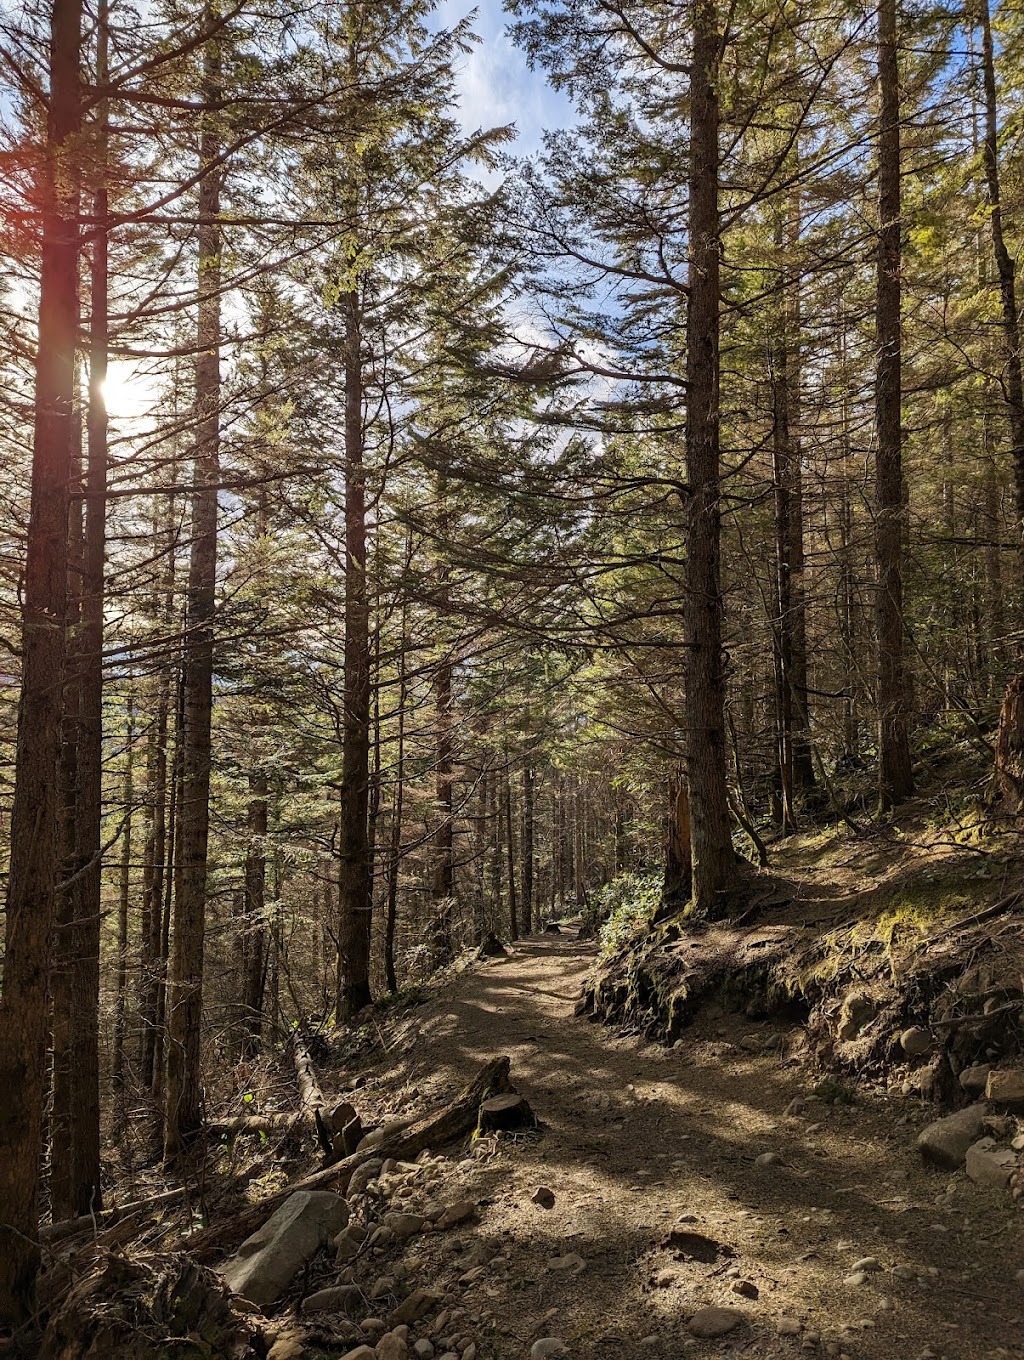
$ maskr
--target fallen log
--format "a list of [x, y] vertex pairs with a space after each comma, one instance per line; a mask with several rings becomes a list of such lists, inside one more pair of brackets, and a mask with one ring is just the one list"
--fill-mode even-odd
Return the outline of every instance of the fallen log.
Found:
[[371, 1157], [411, 1160], [426, 1148], [439, 1146], [472, 1133], [477, 1126], [480, 1108], [486, 1099], [512, 1091], [509, 1075], [510, 1059], [504, 1056], [490, 1060], [450, 1104], [420, 1119], [377, 1146], [347, 1157], [331, 1166], [306, 1176], [269, 1195], [257, 1204], [242, 1210], [223, 1223], [212, 1225], [192, 1235], [187, 1242], [188, 1251], [197, 1261], [206, 1262], [231, 1249], [257, 1229], [273, 1209], [294, 1192], [330, 1188], [343, 1195], [356, 1168]]
[[303, 1116], [295, 1112], [278, 1112], [256, 1115], [227, 1117], [223, 1119], [210, 1121], [206, 1126], [206, 1133], [213, 1137], [229, 1137], [245, 1133], [258, 1134], [289, 1130], [302, 1121]]
[[48, 1244], [57, 1243], [85, 1231], [99, 1232], [112, 1226], [123, 1219], [143, 1211], [174, 1203], [186, 1194], [184, 1186], [155, 1194], [149, 1197], [120, 1206], [113, 1206], [94, 1215], [87, 1215], [43, 1225], [39, 1231], [41, 1241]]

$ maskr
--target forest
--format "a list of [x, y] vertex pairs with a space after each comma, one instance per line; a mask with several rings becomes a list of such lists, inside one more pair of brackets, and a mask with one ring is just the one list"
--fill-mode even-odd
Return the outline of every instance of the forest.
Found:
[[[474, 10], [432, 0], [11, 0], [0, 9], [0, 734], [0, 1354], [58, 1360], [320, 1360], [531, 1360], [816, 1352], [858, 1360], [1024, 1357], [1024, 358], [1024, 11], [1012, 0], [507, 0]], [[498, 33], [526, 102], [541, 90], [572, 113], [524, 150], [516, 122], [474, 125], [467, 73]]]

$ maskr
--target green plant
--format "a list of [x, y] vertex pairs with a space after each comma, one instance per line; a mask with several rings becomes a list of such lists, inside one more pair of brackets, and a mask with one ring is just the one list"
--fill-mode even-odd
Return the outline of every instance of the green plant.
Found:
[[662, 888], [660, 876], [627, 872], [616, 877], [596, 894], [591, 905], [592, 924], [599, 927], [599, 942], [602, 955], [606, 956], [616, 951], [627, 939], [638, 931], [649, 926], [661, 902]]

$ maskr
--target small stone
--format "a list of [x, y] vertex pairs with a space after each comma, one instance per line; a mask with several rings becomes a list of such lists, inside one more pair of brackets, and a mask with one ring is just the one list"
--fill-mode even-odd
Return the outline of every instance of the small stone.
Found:
[[736, 1310], [723, 1307], [706, 1307], [697, 1311], [689, 1321], [688, 1328], [693, 1336], [704, 1339], [713, 1339], [724, 1335], [733, 1330], [743, 1322], [743, 1314]]
[[967, 1174], [974, 1183], [984, 1187], [1000, 1190], [1007, 1188], [1011, 1175], [1017, 1167], [1017, 1154], [1009, 1148], [998, 1144], [990, 1137], [986, 1137], [973, 1144], [968, 1150], [966, 1158]]
[[925, 1159], [947, 1170], [958, 1170], [965, 1162], [968, 1148], [981, 1137], [987, 1109], [983, 1103], [977, 1103], [932, 1122], [918, 1135], [917, 1146]]
[[966, 1068], [960, 1073], [959, 1082], [961, 1088], [971, 1095], [980, 1096], [985, 1090], [988, 1076], [992, 1069], [991, 1064], [977, 1064]]
[[881, 1271], [882, 1267], [877, 1258], [872, 1256], [868, 1256], [860, 1259], [851, 1268], [853, 1272], [876, 1272]]
[[530, 1354], [530, 1360], [547, 1360], [551, 1357], [564, 1355], [566, 1351], [566, 1343], [559, 1337], [546, 1337], [538, 1339], [531, 1347]]
[[346, 1285], [326, 1288], [315, 1292], [301, 1301], [300, 1312], [305, 1315], [321, 1312], [345, 1312], [362, 1298], [360, 1290], [355, 1285]]
[[392, 1328], [402, 1324], [412, 1324], [429, 1312], [441, 1299], [441, 1295], [431, 1290], [423, 1288], [418, 1288], [399, 1304], [397, 1308], [391, 1313], [389, 1321]]
[[993, 1069], [988, 1075], [985, 1094], [988, 1100], [998, 1103], [1016, 1106], [1024, 1104], [1024, 1068], [1013, 1068], [1011, 1069]]
[[802, 1324], [796, 1319], [788, 1317], [783, 1317], [778, 1321], [777, 1329], [780, 1335], [787, 1336], [797, 1336], [801, 1334], [802, 1330]]
[[555, 1201], [555, 1196], [552, 1190], [548, 1187], [543, 1185], [537, 1187], [531, 1196], [531, 1202], [545, 1209], [550, 1209], [554, 1207]]
[[477, 1352], [477, 1347], [475, 1343], [471, 1342], [461, 1348], [462, 1360], [476, 1360]]
[[383, 1225], [391, 1231], [396, 1241], [403, 1241], [421, 1231], [425, 1221], [423, 1217], [418, 1215], [398, 1212], [391, 1212], [386, 1214], [383, 1220]]
[[806, 1101], [802, 1096], [797, 1096], [788, 1104], [784, 1112], [787, 1116], [797, 1116], [803, 1113], [806, 1109]]
[[376, 1360], [375, 1350], [369, 1346], [364, 1344], [359, 1346], [347, 1353], [342, 1360]]
[[843, 1278], [843, 1284], [852, 1287], [859, 1287], [866, 1283], [869, 1277], [867, 1272], [861, 1271], [855, 1271]]
[[370, 1158], [356, 1167], [349, 1180], [347, 1191], [348, 1199], [365, 1192], [370, 1182], [376, 1178], [383, 1168], [383, 1159], [377, 1158]]
[[764, 1168], [782, 1164], [783, 1159], [779, 1153], [775, 1152], [765, 1152], [754, 1159], [754, 1167]]
[[373, 1316], [369, 1316], [362, 1319], [359, 1325], [362, 1331], [367, 1334], [382, 1334], [388, 1330], [387, 1324], [380, 1318]]
[[573, 1271], [577, 1272], [585, 1268], [586, 1263], [582, 1257], [576, 1253], [570, 1253], [564, 1256], [548, 1259], [547, 1265], [549, 1270], [557, 1272]]
[[916, 1271], [909, 1265], [901, 1264], [894, 1266], [891, 1273], [897, 1278], [904, 1281], [910, 1281], [916, 1278]]
[[404, 1339], [394, 1331], [384, 1335], [378, 1342], [375, 1348], [376, 1360], [407, 1360], [408, 1348]]
[[919, 1027], [912, 1027], [904, 1031], [900, 1036], [900, 1045], [907, 1056], [912, 1058], [924, 1057], [932, 1051], [933, 1040], [929, 1030]]
[[432, 1342], [426, 1338], [421, 1338], [414, 1343], [413, 1350], [418, 1360], [433, 1360], [435, 1350]]
[[[293, 1332], [289, 1331], [278, 1336], [269, 1350], [267, 1360], [301, 1360], [305, 1353], [302, 1337]], [[198, 1336], [194, 1340], [199, 1341]], [[370, 1355], [374, 1355], [371, 1350]]]
[[732, 1292], [751, 1299], [757, 1299], [759, 1296], [759, 1291], [757, 1287], [753, 1282], [742, 1279], [738, 1279], [733, 1281], [730, 1287]]
[[467, 1221], [472, 1218], [476, 1211], [476, 1205], [471, 1200], [461, 1200], [448, 1206], [437, 1221], [436, 1226], [441, 1230], [446, 1230]]

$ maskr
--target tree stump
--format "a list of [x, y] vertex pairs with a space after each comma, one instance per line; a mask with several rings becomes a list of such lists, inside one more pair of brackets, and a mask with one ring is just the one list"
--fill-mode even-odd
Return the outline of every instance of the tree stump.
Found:
[[480, 945], [476, 956], [481, 959], [493, 957], [507, 957], [509, 952], [493, 931], [487, 934]]
[[526, 1098], [516, 1091], [487, 1098], [480, 1104], [477, 1134], [527, 1127], [535, 1127], [537, 1121]]
[[994, 769], [989, 799], [995, 810], [1009, 816], [1017, 816], [1024, 805], [1024, 674], [1019, 674], [1010, 682], [1001, 705], [996, 741]]

